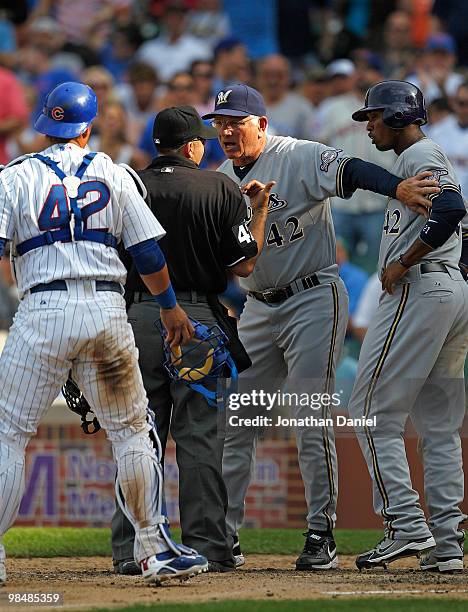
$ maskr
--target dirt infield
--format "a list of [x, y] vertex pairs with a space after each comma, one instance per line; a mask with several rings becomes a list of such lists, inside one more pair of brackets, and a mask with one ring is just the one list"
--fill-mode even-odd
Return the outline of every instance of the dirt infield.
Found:
[[[138, 577], [115, 576], [110, 569], [110, 560], [103, 557], [77, 558], [57, 558], [11, 559], [7, 560], [8, 584], [1, 589], [0, 610], [13, 609], [5, 603], [5, 594], [16, 592], [58, 592], [63, 594], [63, 606], [52, 608], [56, 610], [88, 610], [94, 607], [115, 607], [139, 603], [195, 602], [214, 601], [226, 599], [292, 599], [296, 600], [349, 596], [353, 597], [378, 595], [395, 597], [422, 596], [468, 598], [468, 586], [465, 573], [447, 576], [419, 572], [416, 559], [402, 560], [391, 565], [391, 570], [366, 571], [359, 575], [354, 566], [354, 556], [340, 556], [340, 569], [322, 573], [294, 572], [294, 556], [252, 555], [247, 557], [247, 564], [236, 572], [225, 574], [204, 574], [183, 583], [175, 581], [158, 588], [146, 586]], [[33, 608], [15, 605], [16, 612]], [[41, 606], [34, 609], [49, 609]]]

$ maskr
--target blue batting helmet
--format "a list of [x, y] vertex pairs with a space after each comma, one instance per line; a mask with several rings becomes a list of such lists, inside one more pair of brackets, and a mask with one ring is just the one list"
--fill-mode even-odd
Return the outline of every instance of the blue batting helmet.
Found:
[[78, 136], [86, 130], [97, 115], [97, 100], [95, 92], [85, 84], [76, 82], [66, 82], [57, 86], [47, 95], [41, 115], [37, 119], [34, 126], [37, 131], [45, 135], [63, 138], [73, 138]]
[[424, 98], [422, 93], [419, 88], [409, 82], [396, 80], [388, 80], [376, 84], [369, 88], [366, 94], [364, 107], [353, 113], [352, 118], [356, 121], [367, 121], [369, 112], [380, 110], [383, 111], [383, 122], [389, 127], [393, 129], [402, 129], [411, 124], [424, 125], [427, 121], [427, 116]]

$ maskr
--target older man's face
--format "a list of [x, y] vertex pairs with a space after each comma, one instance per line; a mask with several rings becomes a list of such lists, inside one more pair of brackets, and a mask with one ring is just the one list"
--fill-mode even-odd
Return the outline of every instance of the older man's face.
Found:
[[251, 158], [256, 159], [263, 148], [263, 138], [265, 130], [261, 127], [262, 119], [265, 124], [267, 119], [251, 116], [243, 118], [224, 116], [217, 116], [213, 121], [213, 126], [218, 130], [218, 137], [222, 148], [226, 156], [230, 159], [239, 162], [235, 165], [242, 165], [242, 161], [249, 160], [245, 162], [250, 164]]

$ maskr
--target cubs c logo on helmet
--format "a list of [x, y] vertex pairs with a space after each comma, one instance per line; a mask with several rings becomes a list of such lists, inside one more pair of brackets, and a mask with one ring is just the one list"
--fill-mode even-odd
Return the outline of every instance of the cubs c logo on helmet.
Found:
[[218, 93], [217, 100], [217, 104], [223, 104], [228, 102], [228, 98], [232, 90], [228, 90], [225, 92], [222, 91]]
[[61, 107], [57, 106], [52, 109], [51, 114], [52, 118], [57, 121], [62, 121], [64, 118], [64, 109]]

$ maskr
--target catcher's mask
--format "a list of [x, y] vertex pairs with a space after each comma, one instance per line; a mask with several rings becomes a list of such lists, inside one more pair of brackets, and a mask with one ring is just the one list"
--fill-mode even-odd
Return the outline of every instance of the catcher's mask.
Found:
[[160, 320], [155, 323], [164, 341], [165, 360], [163, 364], [171, 379], [185, 383], [192, 389], [202, 394], [210, 405], [217, 406], [217, 398], [216, 391], [211, 389], [207, 386], [211, 383], [211, 387], [215, 386], [219, 377], [228, 376], [234, 383], [237, 379], [237, 369], [226, 346], [228, 340], [224, 332], [215, 324], [210, 328], [191, 318], [195, 332], [195, 336], [183, 349], [178, 345], [172, 348], [165, 340], [167, 333]]

